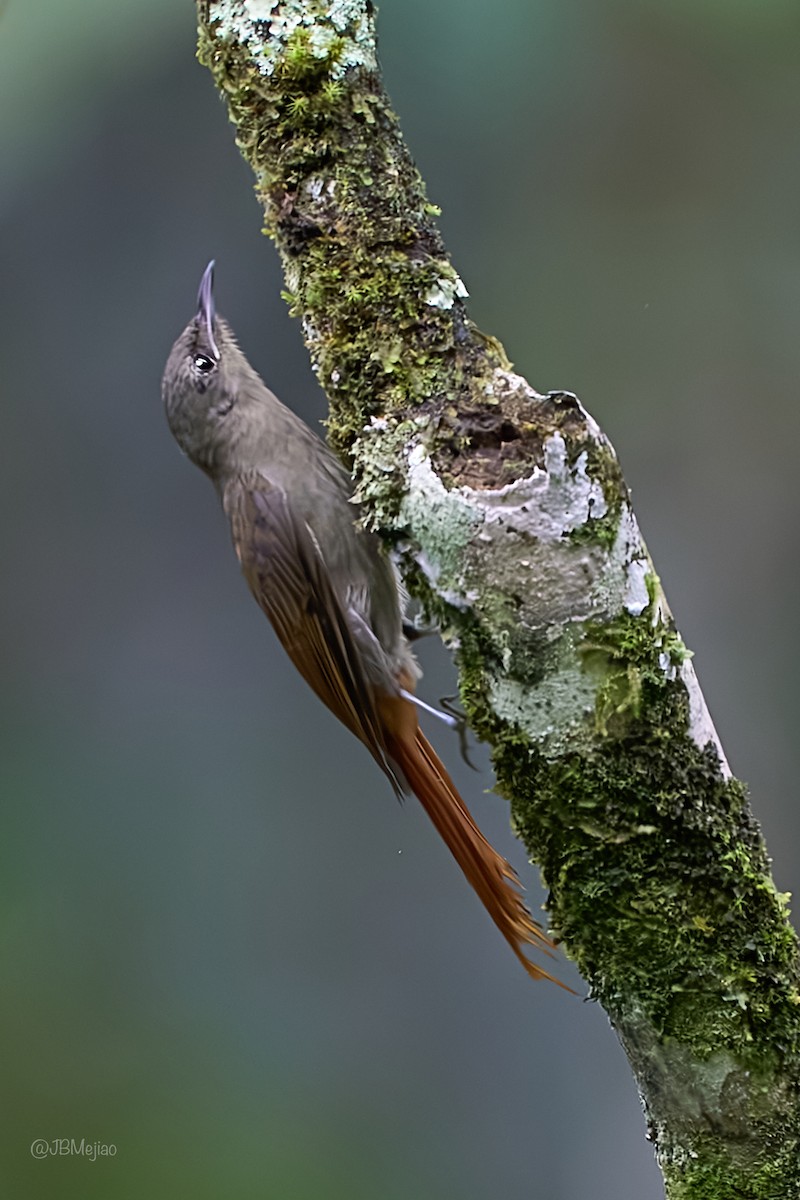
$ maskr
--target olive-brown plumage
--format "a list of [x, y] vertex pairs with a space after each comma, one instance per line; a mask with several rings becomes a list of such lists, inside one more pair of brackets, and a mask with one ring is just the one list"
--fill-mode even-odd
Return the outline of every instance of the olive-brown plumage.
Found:
[[226, 322], [214, 312], [212, 262], [201, 281], [197, 313], [175, 342], [165, 368], [162, 391], [170, 429], [186, 455], [211, 477], [230, 523], [234, 545], [247, 584], [295, 666], [323, 702], [368, 748], [398, 794], [414, 792], [508, 943], [532, 978], [553, 978], [522, 952], [527, 945], [549, 950], [553, 946], [524, 906], [514, 871], [480, 833], [445, 769], [419, 728], [415, 706], [402, 694], [412, 692], [420, 672], [403, 632], [402, 595], [393, 566], [382, 552], [376, 537], [360, 528], [350, 478], [325, 444], [267, 388], [245, 358]]

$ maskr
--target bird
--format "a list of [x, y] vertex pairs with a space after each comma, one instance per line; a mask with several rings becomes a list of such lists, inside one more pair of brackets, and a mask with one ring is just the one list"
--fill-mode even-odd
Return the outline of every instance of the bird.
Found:
[[215, 311], [213, 259], [203, 272], [195, 313], [169, 352], [162, 380], [162, 396], [169, 428], [182, 451], [212, 481], [229, 522], [234, 549], [252, 595], [269, 620], [290, 660], [319, 698], [368, 749], [400, 799], [414, 793], [505, 940], [530, 977], [562, 983], [526, 954], [532, 948], [551, 954], [555, 945], [526, 908], [517, 874], [481, 833], [446, 769], [420, 728], [415, 687], [421, 673], [406, 635], [405, 596], [396, 569], [376, 534], [364, 528], [348, 472], [323, 440], [272, 393], [245, 357], [229, 324]]

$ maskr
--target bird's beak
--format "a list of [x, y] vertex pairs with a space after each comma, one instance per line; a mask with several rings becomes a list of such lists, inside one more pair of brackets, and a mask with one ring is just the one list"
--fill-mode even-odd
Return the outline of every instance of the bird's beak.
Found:
[[197, 315], [200, 325], [205, 329], [208, 340], [208, 345], [215, 358], [219, 360], [220, 354], [214, 338], [213, 328], [215, 317], [215, 305], [213, 293], [213, 287], [215, 260], [210, 260], [202, 276], [198, 293], [198, 310]]

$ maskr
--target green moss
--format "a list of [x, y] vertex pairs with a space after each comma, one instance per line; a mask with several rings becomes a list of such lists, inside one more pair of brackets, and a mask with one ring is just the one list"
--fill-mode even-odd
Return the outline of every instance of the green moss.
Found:
[[695, 1146], [693, 1159], [673, 1164], [663, 1164], [668, 1200], [785, 1200], [800, 1195], [800, 1130], [787, 1130], [785, 1122], [781, 1122], [772, 1133], [765, 1129], [763, 1140], [774, 1148], [768, 1162], [755, 1163], [751, 1156], [743, 1154], [741, 1162], [732, 1161], [731, 1155], [720, 1153], [719, 1145], [711, 1138], [701, 1138]]
[[463, 701], [477, 733], [492, 744], [499, 791], [511, 799], [514, 824], [546, 880], [553, 928], [614, 1021], [624, 1026], [631, 996], [659, 1038], [674, 1038], [701, 1058], [726, 1047], [756, 1070], [766, 1041], [778, 1042], [795, 1063], [800, 1056], [796, 937], [787, 920], [786, 898], [775, 890], [761, 834], [749, 810], [744, 785], [721, 776], [714, 746], [698, 747], [689, 734], [687, 695], [681, 679], [665, 677], [664, 656], [677, 667], [688, 654], [676, 632], [664, 624], [654, 630], [650, 609], [639, 618], [625, 614], [605, 626], [589, 626], [582, 647], [586, 667], [600, 678], [592, 751], [549, 758], [518, 728], [507, 726], [492, 713], [488, 700], [487, 672], [497, 665], [477, 623], [460, 628]]
[[[584, 668], [597, 678], [596, 725], [600, 735], [622, 736], [630, 722], [640, 717], [644, 684], [648, 682], [658, 689], [664, 680], [665, 674], [673, 673], [691, 655], [673, 625], [659, 616], [654, 616], [654, 600], [652, 594], [650, 605], [640, 616], [624, 612], [612, 621], [604, 623], [589, 623], [584, 628], [584, 637], [579, 649]], [[650, 583], [657, 586], [657, 580], [651, 576]]]
[[[200, 26], [198, 56], [211, 70], [237, 128], [237, 143], [256, 173], [256, 190], [266, 210], [265, 229], [277, 244], [291, 280], [290, 311], [302, 314], [315, 369], [332, 402], [328, 440], [348, 459], [355, 433], [371, 415], [423, 405], [436, 412], [459, 397], [461, 379], [473, 381], [475, 363], [488, 370], [486, 347], [456, 297], [449, 307], [430, 302], [442, 281], [456, 278], [433, 221], [439, 210], [426, 199], [424, 185], [398, 133], [397, 121], [377, 76], [365, 69], [349, 70], [346, 85], [338, 75], [345, 43], [333, 37], [322, 54], [303, 26], [292, 32], [269, 78], [255, 70], [240, 47], [224, 41], [205, 25]], [[380, 176], [380, 194], [372, 187]]]
[[610, 517], [618, 517], [622, 504], [630, 501], [628, 489], [623, 477], [619, 461], [612, 447], [605, 439], [599, 440], [592, 436], [583, 443], [581, 449], [585, 449], [587, 456], [586, 471], [590, 479], [600, 482]]
[[575, 544], [584, 544], [592, 546], [598, 546], [608, 551], [614, 546], [618, 534], [619, 522], [619, 505], [615, 509], [598, 518], [590, 516], [584, 523], [568, 533], [567, 537]]
[[323, 53], [312, 46], [310, 29], [300, 25], [287, 38], [274, 75], [273, 86], [279, 85], [290, 94], [294, 89], [301, 88], [309, 92], [319, 90], [330, 82], [329, 76], [332, 70], [341, 60], [346, 44], [342, 37], [331, 37]]

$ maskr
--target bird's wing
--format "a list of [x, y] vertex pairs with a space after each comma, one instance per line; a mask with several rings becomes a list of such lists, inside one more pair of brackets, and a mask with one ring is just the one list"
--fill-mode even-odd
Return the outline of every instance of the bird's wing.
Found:
[[332, 712], [364, 742], [392, 782], [398, 797], [407, 789], [416, 794], [506, 940], [532, 977], [554, 978], [525, 956], [525, 947], [553, 948], [550, 941], [525, 908], [513, 870], [480, 833], [445, 769], [419, 729], [415, 707], [403, 696], [372, 688], [363, 667], [363, 655], [329, 577], [319, 546], [306, 523], [293, 514], [285, 492], [260, 475], [240, 479], [226, 488], [222, 501], [231, 522], [234, 543], [247, 582], [297, 669]]
[[223, 496], [223, 504], [230, 521], [235, 549], [250, 590], [275, 629], [278, 638], [299, 672], [329, 709], [366, 745], [391, 780], [396, 792], [402, 795], [403, 787], [388, 758], [374, 694], [364, 671], [361, 652], [330, 580], [321, 552], [309, 527], [292, 512], [285, 492], [260, 474], [228, 485]]

